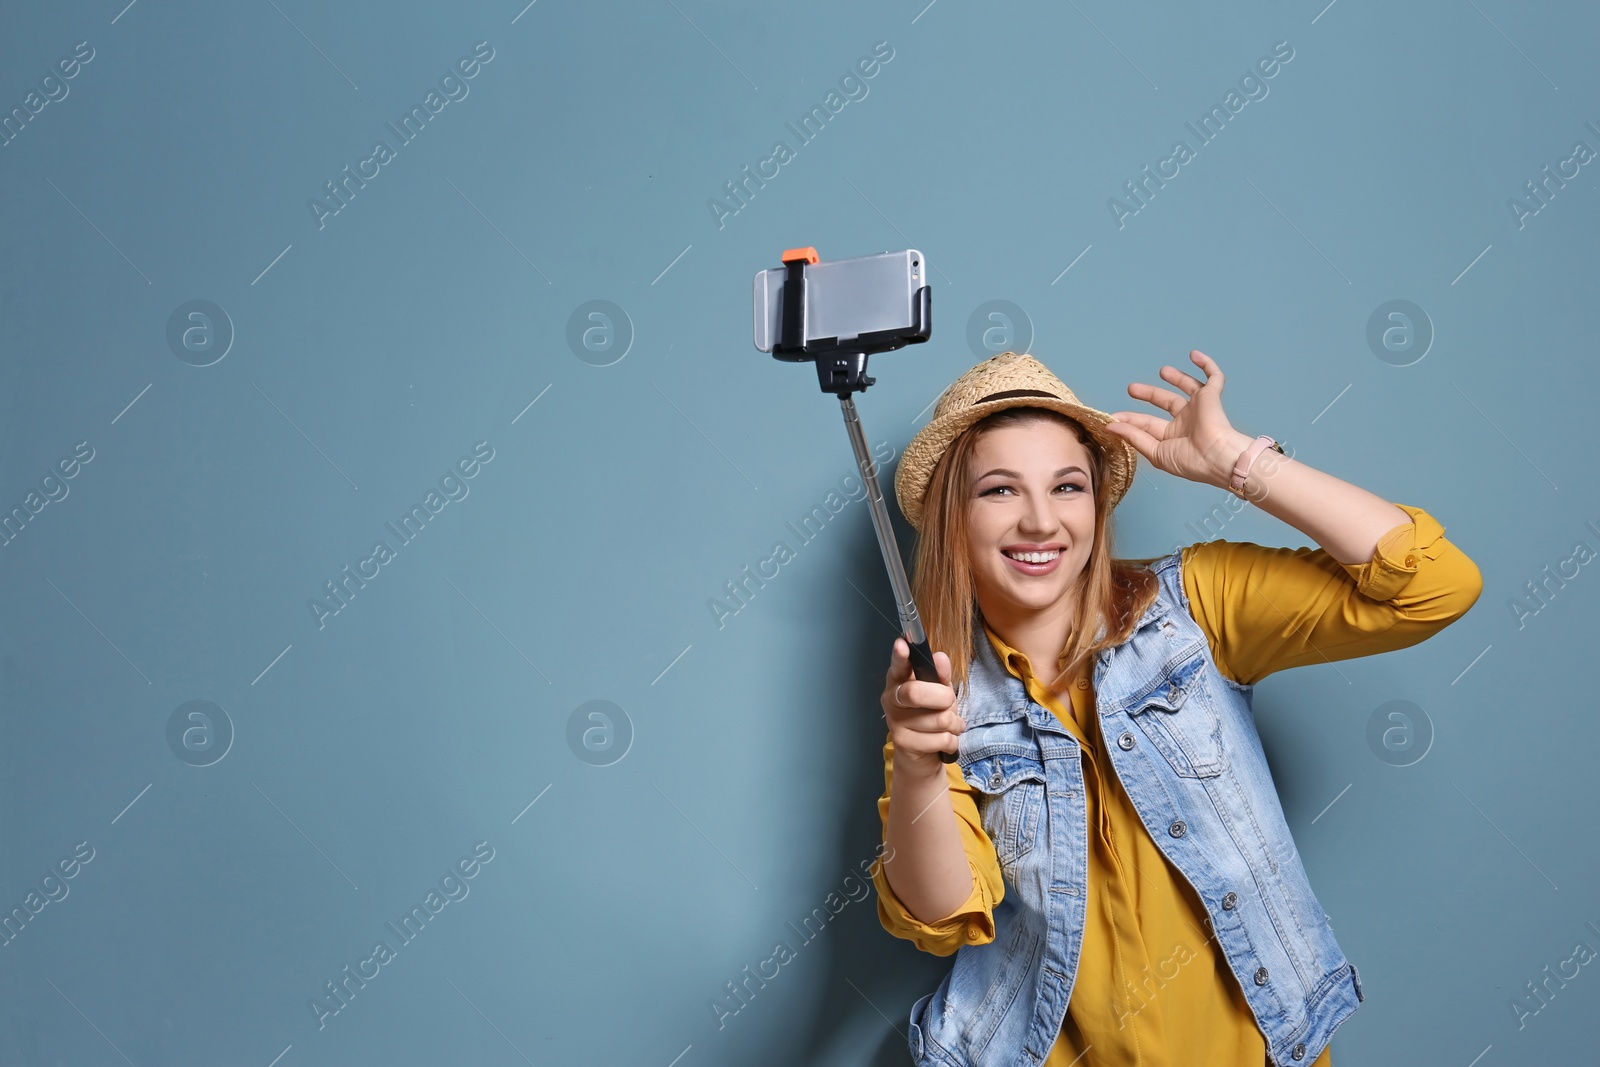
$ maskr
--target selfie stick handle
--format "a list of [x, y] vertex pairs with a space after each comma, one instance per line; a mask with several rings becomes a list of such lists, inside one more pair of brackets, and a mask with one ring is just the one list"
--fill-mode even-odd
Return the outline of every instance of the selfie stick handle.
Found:
[[[876, 473], [877, 465], [871, 458], [853, 399], [849, 393], [841, 393], [840, 400], [842, 413], [863, 480], [877, 538], [895, 596], [904, 634], [910, 649], [910, 658], [914, 676], [919, 680], [939, 682], [939, 675], [914, 601]], [[939, 756], [942, 763], [956, 762], [957, 753], [941, 751]]]

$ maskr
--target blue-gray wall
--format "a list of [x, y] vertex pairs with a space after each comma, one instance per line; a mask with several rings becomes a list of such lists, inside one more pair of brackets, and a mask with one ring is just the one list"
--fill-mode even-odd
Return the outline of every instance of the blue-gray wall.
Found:
[[[983, 355], [1029, 348], [1096, 407], [1133, 408], [1125, 389], [1201, 347], [1225, 368], [1233, 424], [1284, 439], [1300, 460], [1435, 515], [1486, 576], [1475, 610], [1423, 647], [1277, 675], [1258, 687], [1256, 713], [1300, 851], [1368, 997], [1334, 1042], [1336, 1064], [1568, 1062], [1592, 1052], [1600, 986], [1593, 659], [1600, 522], [1593, 427], [1600, 18], [1589, 5], [1508, 3], [972, 4], [493, 3], [10, 4], [1, 17], [0, 508], [13, 515], [0, 547], [0, 910], [0, 1064], [906, 1064], [905, 1012], [951, 965], [882, 932], [862, 874], [878, 845], [882, 684], [895, 612], [837, 407], [810, 372], [751, 347], [750, 277], [799, 244], [832, 258], [916, 246], [934, 268], [933, 342], [873, 359], [878, 386], [858, 398], [869, 442], [896, 458], [943, 386]], [[1308, 545], [1298, 530], [1146, 466], [1119, 513], [1123, 555], [1150, 555], [1206, 537]], [[790, 128], [819, 104], [830, 118], [808, 142]], [[764, 968], [771, 979], [741, 1003], [727, 986]], [[1218, 105], [1209, 141], [1189, 128]]]

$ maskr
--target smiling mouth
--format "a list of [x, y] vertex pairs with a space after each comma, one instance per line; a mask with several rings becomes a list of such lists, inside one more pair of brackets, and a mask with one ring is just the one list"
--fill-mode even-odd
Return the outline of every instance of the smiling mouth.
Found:
[[1033, 552], [1013, 552], [1002, 550], [1002, 554], [1012, 559], [1022, 562], [1038, 564], [1051, 562], [1060, 556], [1060, 550], [1053, 550]]

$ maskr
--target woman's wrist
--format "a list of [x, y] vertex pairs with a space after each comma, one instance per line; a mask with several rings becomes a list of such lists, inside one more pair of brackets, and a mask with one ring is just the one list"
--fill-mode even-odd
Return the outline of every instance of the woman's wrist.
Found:
[[1251, 444], [1255, 438], [1236, 430], [1231, 430], [1229, 434], [1223, 436], [1212, 448], [1207, 457], [1211, 470], [1210, 484], [1220, 488], [1231, 489], [1234, 469], [1239, 457]]
[[898, 748], [893, 750], [891, 763], [894, 780], [904, 782], [909, 789], [914, 784], [921, 787], [924, 783], [939, 782], [942, 789], [948, 782], [948, 765], [934, 755], [911, 755]]

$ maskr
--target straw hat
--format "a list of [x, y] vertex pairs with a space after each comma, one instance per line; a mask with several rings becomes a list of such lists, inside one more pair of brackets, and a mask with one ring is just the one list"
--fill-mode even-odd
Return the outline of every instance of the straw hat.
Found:
[[1109, 493], [1113, 508], [1122, 498], [1133, 481], [1139, 453], [1128, 441], [1103, 429], [1111, 419], [1109, 413], [1081, 404], [1070, 388], [1033, 356], [1007, 351], [978, 363], [960, 376], [941, 395], [931, 419], [913, 438], [899, 460], [894, 487], [900, 509], [915, 530], [921, 533], [925, 496], [934, 468], [954, 439], [976, 422], [995, 411], [1018, 406], [1038, 407], [1060, 412], [1078, 421], [1100, 443], [1108, 459], [1108, 475], [1103, 491]]

